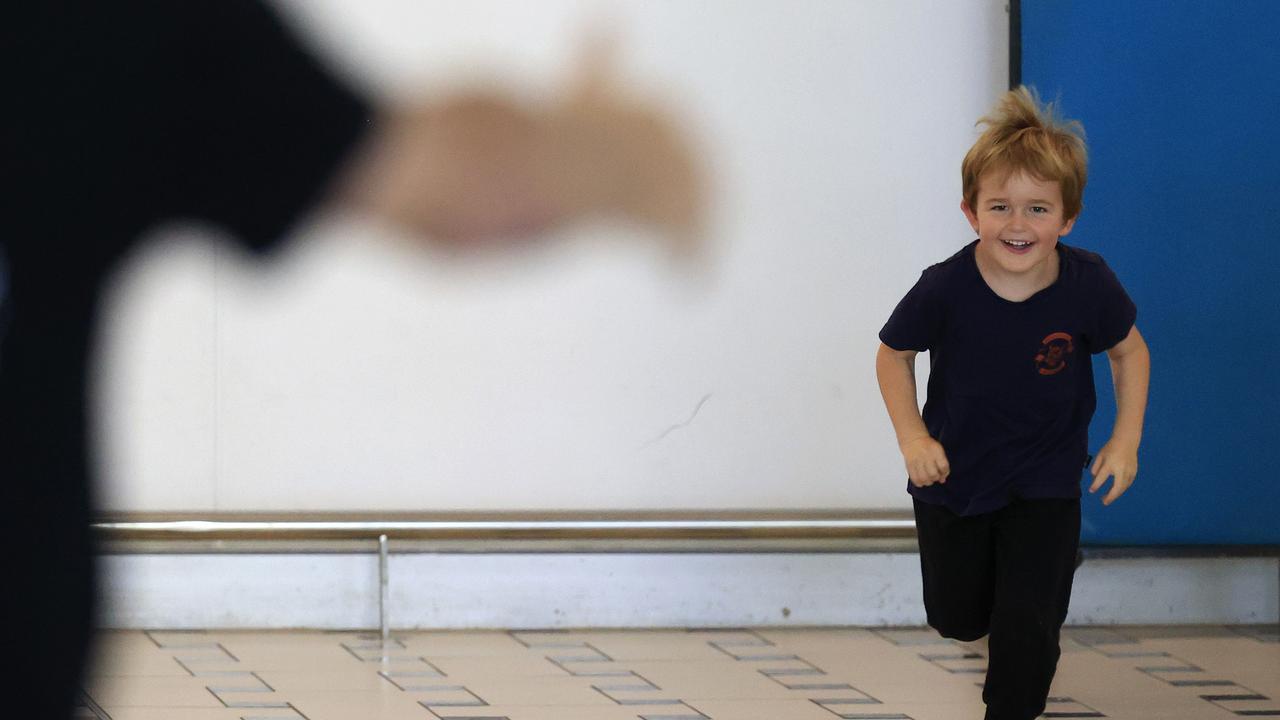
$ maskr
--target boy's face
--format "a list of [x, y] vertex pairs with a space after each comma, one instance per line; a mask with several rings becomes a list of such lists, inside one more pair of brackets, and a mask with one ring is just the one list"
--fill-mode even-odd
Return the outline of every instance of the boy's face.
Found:
[[1007, 174], [993, 171], [983, 175], [979, 180], [976, 208], [962, 201], [961, 207], [979, 238], [977, 251], [1007, 274], [1033, 276], [1047, 268], [1049, 259], [1055, 252], [1058, 239], [1069, 234], [1075, 219], [1064, 219], [1060, 184], [1056, 181], [1042, 181], [1022, 171], [1016, 171]]

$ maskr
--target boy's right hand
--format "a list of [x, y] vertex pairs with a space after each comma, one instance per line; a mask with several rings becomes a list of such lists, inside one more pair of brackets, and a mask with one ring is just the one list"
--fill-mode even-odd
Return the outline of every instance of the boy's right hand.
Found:
[[923, 487], [938, 483], [945, 483], [950, 471], [949, 463], [942, 445], [931, 436], [924, 436], [902, 444], [901, 449], [911, 483], [917, 487]]

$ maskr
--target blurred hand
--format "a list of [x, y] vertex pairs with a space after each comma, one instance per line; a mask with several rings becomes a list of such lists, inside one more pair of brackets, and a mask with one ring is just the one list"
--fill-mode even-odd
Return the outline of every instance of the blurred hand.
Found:
[[1109, 505], [1121, 496], [1132, 484], [1138, 471], [1137, 454], [1137, 444], [1119, 441], [1113, 436], [1098, 453], [1091, 468], [1094, 479], [1089, 491], [1092, 494], [1098, 492], [1104, 485], [1108, 477], [1113, 477], [1111, 488], [1103, 498], [1103, 505]]
[[[585, 45], [567, 97], [551, 122], [571, 137], [561, 144], [574, 158], [563, 167], [581, 169], [563, 176], [572, 183], [574, 175], [584, 185], [599, 177], [604, 194], [594, 197], [595, 203], [630, 220], [653, 227], [665, 233], [677, 253], [693, 252], [701, 237], [706, 195], [698, 158], [670, 112], [658, 103], [624, 95], [616, 75], [616, 45], [605, 38], [596, 38]], [[585, 186], [567, 193], [571, 196], [592, 197], [592, 191]]]
[[695, 252], [701, 238], [705, 200], [696, 157], [670, 113], [655, 103], [623, 97], [601, 45], [585, 52], [564, 98], [548, 107], [532, 107], [493, 91], [453, 96], [437, 103], [398, 109], [386, 114], [350, 188], [356, 204], [434, 242], [463, 247], [528, 236], [592, 216], [607, 216], [656, 228], [680, 254]]
[[901, 449], [911, 483], [917, 487], [923, 487], [938, 483], [945, 483], [950, 471], [949, 463], [942, 445], [931, 436], [924, 436], [902, 444]]

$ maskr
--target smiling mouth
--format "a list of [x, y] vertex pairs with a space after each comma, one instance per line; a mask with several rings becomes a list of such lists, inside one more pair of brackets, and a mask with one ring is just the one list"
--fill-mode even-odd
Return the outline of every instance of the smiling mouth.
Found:
[[1001, 240], [1002, 244], [1007, 248], [1015, 252], [1024, 252], [1030, 249], [1035, 243], [1034, 241], [1023, 241]]

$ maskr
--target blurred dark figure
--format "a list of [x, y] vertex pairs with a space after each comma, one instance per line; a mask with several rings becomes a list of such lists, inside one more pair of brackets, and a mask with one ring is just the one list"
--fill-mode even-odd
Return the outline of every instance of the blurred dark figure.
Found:
[[373, 110], [315, 62], [268, 9], [250, 0], [123, 0], [116, 2], [22, 2], [7, 8], [0, 32], [4, 98], [0, 134], [3, 185], [0, 245], [0, 413], [0, 476], [5, 596], [13, 600], [7, 623], [5, 697], [35, 710], [40, 719], [68, 718], [78, 693], [93, 627], [95, 578], [89, 526], [92, 506], [86, 452], [86, 380], [100, 284], [135, 239], [163, 219], [190, 218], [222, 226], [253, 250], [268, 250], [305, 209], [322, 201], [355, 207], [459, 251], [531, 235], [591, 214], [653, 225], [682, 249], [695, 237], [700, 204], [692, 159], [672, 125], [657, 111], [618, 98], [600, 68], [608, 65], [593, 57], [567, 98], [539, 109], [481, 93], [411, 108]]

